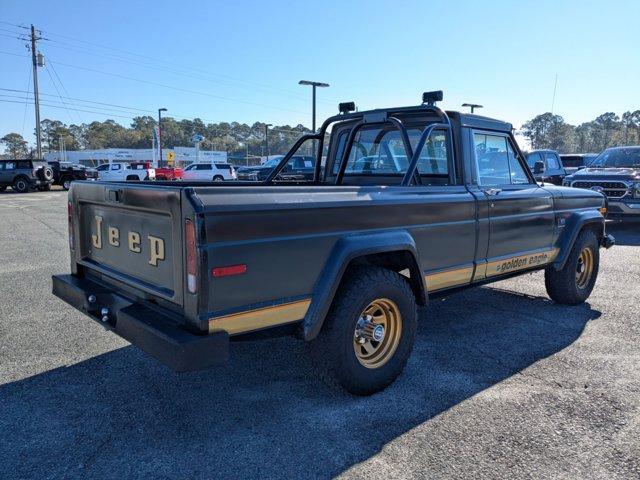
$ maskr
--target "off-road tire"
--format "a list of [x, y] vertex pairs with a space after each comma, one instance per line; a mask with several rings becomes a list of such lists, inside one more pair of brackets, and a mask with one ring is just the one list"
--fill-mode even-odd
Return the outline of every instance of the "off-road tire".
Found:
[[[407, 280], [399, 274], [390, 270], [378, 267], [359, 267], [348, 273], [335, 297], [318, 337], [311, 342], [310, 347], [313, 364], [321, 378], [328, 384], [341, 387], [354, 395], [370, 395], [384, 389], [394, 381], [404, 368], [413, 348], [417, 321], [417, 307], [415, 297]], [[401, 325], [399, 342], [391, 357], [382, 365], [376, 368], [367, 368], [360, 363], [354, 349], [354, 334], [357, 323], [366, 307], [373, 301], [380, 298], [389, 299], [396, 304], [401, 315]]]
[[50, 167], [44, 166], [42, 167], [37, 169], [36, 171], [36, 175], [40, 181], [49, 181], [53, 179], [53, 171]]
[[139, 177], [135, 175], [130, 175], [126, 177], [126, 181], [140, 181]]
[[[593, 289], [597, 278], [599, 266], [599, 246], [598, 239], [594, 231], [590, 229], [585, 229], [580, 232], [573, 246], [565, 264], [561, 270], [557, 270], [552, 266], [547, 267], [545, 271], [545, 284], [548, 295], [557, 303], [568, 305], [577, 305], [585, 302], [590, 295]], [[593, 260], [592, 272], [590, 277], [582, 289], [578, 286], [577, 272], [580, 255], [585, 248], [590, 248]]]
[[18, 177], [13, 181], [12, 188], [13, 190], [18, 193], [25, 193], [29, 192], [30, 188], [30, 184], [28, 180], [24, 177]]
[[62, 186], [65, 191], [67, 191], [70, 189], [71, 183], [73, 180], [72, 178], [68, 177], [62, 177], [60, 181], [60, 185]]

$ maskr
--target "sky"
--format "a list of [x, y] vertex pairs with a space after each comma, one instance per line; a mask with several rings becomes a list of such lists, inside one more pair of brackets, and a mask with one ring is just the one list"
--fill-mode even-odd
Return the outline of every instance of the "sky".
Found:
[[552, 110], [575, 125], [605, 113], [640, 109], [640, 1], [435, 1], [367, 0], [309, 2], [272, 1], [154, 1], [118, 0], [66, 1], [0, 0], [0, 136], [17, 131], [33, 142], [34, 111], [22, 92], [32, 91], [31, 64], [24, 41], [15, 38], [31, 24], [43, 32], [39, 47], [48, 65], [38, 71], [41, 96], [41, 118], [56, 118], [68, 124], [111, 118], [127, 126], [134, 115], [157, 114], [158, 107], [168, 108], [167, 115], [179, 118], [202, 118], [205, 122], [234, 121], [311, 126], [311, 88], [297, 85], [300, 79], [328, 82], [331, 87], [318, 90], [318, 122], [337, 111], [338, 102], [355, 101], [359, 109], [420, 104], [422, 91], [443, 89], [443, 107], [458, 110], [464, 101], [483, 104], [482, 114], [511, 122], [517, 127], [535, 115]]

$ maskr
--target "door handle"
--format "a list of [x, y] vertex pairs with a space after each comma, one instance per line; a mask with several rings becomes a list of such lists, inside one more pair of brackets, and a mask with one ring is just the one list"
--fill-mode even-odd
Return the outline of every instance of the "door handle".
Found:
[[495, 188], [490, 188], [485, 190], [484, 189], [484, 193], [490, 196], [496, 196], [503, 190]]

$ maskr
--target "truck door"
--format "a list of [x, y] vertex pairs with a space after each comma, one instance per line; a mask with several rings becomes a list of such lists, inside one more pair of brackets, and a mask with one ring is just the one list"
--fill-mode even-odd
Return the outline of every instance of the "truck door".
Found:
[[[484, 262], [480, 261], [474, 277], [475, 280], [525, 269], [551, 262], [556, 254], [552, 246], [555, 217], [552, 195], [536, 183], [527, 170], [523, 159], [519, 157], [508, 134], [475, 130], [473, 134], [473, 148], [478, 186], [484, 194], [489, 220], [489, 232], [486, 248], [486, 257]], [[479, 250], [478, 257], [482, 256]]]
[[110, 164], [107, 172], [105, 172], [105, 180], [115, 181], [116, 180], [120, 180], [121, 178], [121, 167], [123, 167], [119, 164]]

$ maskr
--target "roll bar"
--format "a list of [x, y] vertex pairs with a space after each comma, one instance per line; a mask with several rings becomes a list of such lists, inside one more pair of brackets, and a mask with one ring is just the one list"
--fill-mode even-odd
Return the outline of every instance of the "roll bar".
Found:
[[[422, 149], [431, 132], [437, 127], [451, 129], [451, 123], [447, 113], [434, 105], [421, 105], [419, 106], [405, 107], [338, 114], [328, 118], [324, 121], [317, 133], [304, 135], [297, 140], [287, 154], [265, 179], [264, 184], [269, 184], [273, 182], [303, 142], [310, 140], [318, 140], [318, 147], [314, 175], [314, 184], [320, 181], [322, 154], [326, 132], [331, 123], [353, 120], [360, 120], [351, 130], [346, 147], [340, 162], [340, 168], [334, 184], [338, 185], [342, 182], [346, 165], [357, 131], [368, 123], [390, 123], [399, 130], [408, 158], [411, 157], [411, 162], [402, 182], [404, 186], [412, 176], [419, 185], [422, 179], [416, 170], [418, 159]], [[431, 125], [423, 133], [415, 153], [411, 147], [406, 127], [395, 115], [410, 112], [414, 112], [418, 110], [434, 113], [440, 117], [441, 123]], [[426, 131], [430, 132], [425, 136]]]
[[[277, 177], [293, 155], [304, 142], [308, 140], [321, 140], [322, 137], [318, 134], [306, 134], [301, 137], [297, 140], [289, 151], [275, 168], [272, 170], [264, 181], [265, 184], [269, 184]], [[314, 182], [315, 180], [315, 173], [314, 175]]]

